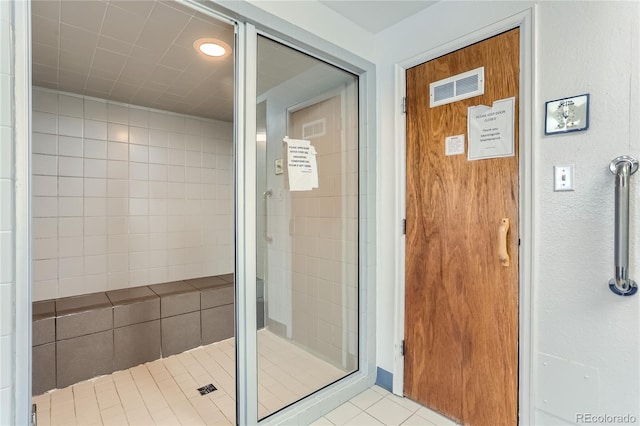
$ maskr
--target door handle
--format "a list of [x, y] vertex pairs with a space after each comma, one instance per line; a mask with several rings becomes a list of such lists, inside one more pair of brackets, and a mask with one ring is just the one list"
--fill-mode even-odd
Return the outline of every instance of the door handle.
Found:
[[507, 248], [507, 241], [508, 233], [510, 226], [510, 220], [507, 218], [503, 218], [500, 223], [498, 231], [498, 236], [499, 240], [498, 245], [498, 256], [500, 261], [502, 265], [506, 267], [510, 266], [510, 259]]
[[263, 193], [264, 209], [264, 225], [263, 236], [265, 241], [269, 243], [273, 241], [273, 238], [269, 235], [268, 230], [269, 219], [268, 214], [268, 198], [272, 196], [273, 194], [272, 190], [270, 189]]
[[629, 214], [630, 202], [629, 191], [630, 193], [629, 182], [630, 176], [638, 170], [639, 164], [635, 158], [628, 156], [622, 156], [614, 159], [610, 164], [610, 170], [615, 176], [615, 225], [614, 238], [615, 242], [614, 253], [614, 261], [615, 275], [609, 282], [609, 286], [612, 292], [621, 296], [630, 296], [636, 293], [638, 289], [637, 283], [629, 277]]

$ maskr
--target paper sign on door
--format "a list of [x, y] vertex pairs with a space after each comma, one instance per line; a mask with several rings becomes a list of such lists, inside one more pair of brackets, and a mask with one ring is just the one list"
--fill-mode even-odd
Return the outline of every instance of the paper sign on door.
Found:
[[464, 154], [465, 146], [465, 134], [460, 134], [462, 135], [450, 136], [445, 138], [445, 156], [459, 155]]
[[515, 154], [514, 133], [514, 123], [515, 97], [494, 102], [492, 107], [482, 105], [468, 108], [468, 160], [474, 160], [514, 156]]
[[318, 176], [316, 156], [317, 153], [314, 146], [310, 144], [310, 140], [292, 139], [286, 137], [282, 140], [287, 144], [287, 164], [289, 184], [290, 191], [308, 191], [318, 187]]

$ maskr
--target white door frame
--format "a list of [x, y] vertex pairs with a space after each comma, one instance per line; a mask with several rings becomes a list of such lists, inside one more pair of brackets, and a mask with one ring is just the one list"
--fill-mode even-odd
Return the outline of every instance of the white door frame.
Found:
[[14, 54], [14, 106], [15, 192], [15, 250], [14, 254], [15, 270], [15, 334], [14, 347], [15, 353], [14, 364], [15, 374], [14, 378], [15, 406], [14, 418], [17, 424], [26, 424], [30, 422], [32, 385], [31, 379], [32, 337], [32, 298], [31, 197], [31, 44], [31, 6], [30, 2], [16, 1], [8, 6], [13, 6]]
[[[534, 31], [534, 9], [532, 8], [500, 21], [396, 64], [395, 71], [395, 99], [399, 100], [395, 107], [396, 148], [396, 190], [399, 195], [396, 213], [397, 223], [405, 218], [406, 202], [406, 119], [400, 100], [406, 96], [406, 70], [415, 66], [509, 30], [520, 27], [520, 82], [519, 117], [520, 121], [519, 144], [519, 177], [520, 181], [519, 200], [519, 232], [521, 243], [519, 250], [519, 361], [518, 401], [519, 424], [532, 424], [533, 410], [533, 377], [534, 337], [532, 316], [533, 312], [532, 281], [534, 259], [533, 252], [534, 245], [533, 236], [534, 213], [533, 206], [534, 197], [533, 178], [533, 114], [535, 110], [535, 100], [533, 95], [534, 55], [533, 37]], [[401, 351], [404, 338], [405, 290], [405, 237], [398, 225], [395, 239], [395, 268], [396, 272], [394, 333], [393, 393], [403, 396], [404, 386], [404, 357]]]

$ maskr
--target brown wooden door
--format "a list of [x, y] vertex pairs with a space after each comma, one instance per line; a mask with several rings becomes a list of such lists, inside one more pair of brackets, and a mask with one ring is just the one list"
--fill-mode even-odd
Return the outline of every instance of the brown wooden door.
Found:
[[[463, 424], [478, 425], [517, 425], [518, 341], [518, 134], [519, 30], [515, 29], [407, 70], [406, 257], [405, 340], [404, 392], [406, 396]], [[467, 133], [467, 107], [481, 105], [491, 106], [495, 100], [516, 97], [514, 122], [515, 156], [471, 161], [465, 155], [445, 156], [445, 137]], [[485, 66], [485, 95], [431, 108], [429, 104], [429, 83]], [[498, 256], [499, 228], [502, 218], [510, 219], [507, 247], [511, 260], [509, 268], [502, 266]]]

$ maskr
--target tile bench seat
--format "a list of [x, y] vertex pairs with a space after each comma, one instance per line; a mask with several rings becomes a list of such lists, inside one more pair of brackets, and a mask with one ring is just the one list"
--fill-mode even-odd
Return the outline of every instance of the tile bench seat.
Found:
[[64, 387], [85, 379], [113, 372], [113, 309], [111, 303], [105, 293], [90, 294], [59, 299], [55, 300], [56, 314], [56, 387]]
[[234, 335], [234, 290], [233, 286], [228, 286], [229, 282], [221, 277], [207, 277], [189, 280], [186, 282], [200, 291], [202, 344], [208, 344], [229, 338]]
[[201, 345], [200, 300], [200, 294], [198, 290], [183, 280], [151, 286], [152, 290], [160, 297], [161, 329], [162, 351], [163, 356], [173, 355]]
[[33, 394], [38, 395], [50, 389], [65, 387], [83, 380], [124, 369], [234, 336], [234, 297], [233, 274], [186, 280], [57, 299], [33, 303], [33, 336], [32, 340]]
[[123, 370], [147, 362], [161, 358], [160, 334], [160, 299], [148, 286], [110, 291], [106, 293], [113, 306], [114, 336], [114, 350], [113, 371]]

